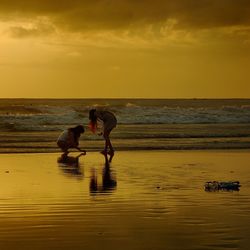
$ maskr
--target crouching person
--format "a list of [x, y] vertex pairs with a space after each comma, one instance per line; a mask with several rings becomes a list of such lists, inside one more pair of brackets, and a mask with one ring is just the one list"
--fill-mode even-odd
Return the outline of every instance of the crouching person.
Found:
[[63, 131], [60, 135], [57, 140], [57, 144], [64, 154], [62, 155], [66, 156], [70, 152], [68, 151], [70, 148], [74, 148], [83, 153], [86, 154], [86, 151], [79, 148], [79, 140], [82, 133], [83, 135], [84, 131], [85, 131], [83, 126], [81, 125], [79, 125], [73, 128], [69, 128]]

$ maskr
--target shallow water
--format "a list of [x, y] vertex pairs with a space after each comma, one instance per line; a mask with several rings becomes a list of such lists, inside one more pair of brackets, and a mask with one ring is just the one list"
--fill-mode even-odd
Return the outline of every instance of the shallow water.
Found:
[[[153, 151], [121, 151], [116, 154], [111, 165], [107, 168], [104, 157], [97, 153], [90, 153], [79, 158], [78, 167], [73, 158], [62, 164], [61, 158], [58, 163], [59, 154], [22, 154], [0, 155], [0, 221], [0, 249], [81, 249], [85, 247], [89, 249], [195, 249], [249, 249], [250, 243], [249, 235], [250, 231], [250, 190], [249, 151]], [[242, 186], [240, 191], [228, 192], [206, 192], [203, 187], [204, 183], [211, 180], [225, 181], [232, 180], [239, 180]]]
[[[250, 149], [250, 128], [249, 124], [149, 124], [123, 125], [119, 124], [111, 133], [112, 143], [116, 150], [172, 150], [195, 149]], [[59, 152], [56, 141], [62, 131], [4, 131], [0, 131], [1, 142], [0, 149], [0, 153], [24, 153]], [[96, 151], [103, 147], [104, 141], [101, 136], [93, 135], [88, 129], [80, 138], [80, 146], [87, 150]]]

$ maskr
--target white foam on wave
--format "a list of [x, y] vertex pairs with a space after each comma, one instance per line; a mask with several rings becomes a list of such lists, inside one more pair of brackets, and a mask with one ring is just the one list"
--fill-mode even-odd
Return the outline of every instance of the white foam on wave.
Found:
[[130, 108], [138, 107], [139, 107], [139, 106], [133, 103], [128, 102], [128, 104], [127, 102], [125, 106], [129, 108], [132, 107]]
[[[138, 106], [129, 102], [125, 105], [113, 106], [112, 107], [101, 105], [98, 109], [110, 110], [115, 113], [119, 124], [200, 124], [204, 123], [217, 124], [224, 123], [228, 124], [239, 123], [250, 123], [250, 106], [246, 105], [242, 106], [222, 106], [218, 108], [194, 107], [190, 107], [186, 108], [182, 107], [154, 106]], [[0, 114], [0, 128], [4, 130], [4, 128], [12, 129], [12, 126], [16, 130], [55, 130], [59, 127], [65, 127], [81, 124], [88, 124], [88, 112], [91, 106], [64, 106], [34, 105], [29, 113], [27, 113], [27, 108], [25, 113], [7, 114]], [[37, 111], [32, 113], [32, 110], [36, 110]]]

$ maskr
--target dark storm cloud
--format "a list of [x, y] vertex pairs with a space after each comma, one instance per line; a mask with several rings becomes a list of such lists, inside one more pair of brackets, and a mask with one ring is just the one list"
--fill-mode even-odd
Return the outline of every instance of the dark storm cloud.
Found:
[[105, 29], [119, 29], [143, 25], [160, 23], [164, 22], [168, 19], [176, 19], [178, 22], [177, 27], [197, 29], [202, 28], [224, 27], [237, 25], [246, 26], [250, 25], [250, 0], [52, 0], [0, 0], [0, 18], [5, 19], [31, 19], [40, 16], [46, 16], [57, 26], [68, 30], [81, 31], [92, 29], [100, 30]]

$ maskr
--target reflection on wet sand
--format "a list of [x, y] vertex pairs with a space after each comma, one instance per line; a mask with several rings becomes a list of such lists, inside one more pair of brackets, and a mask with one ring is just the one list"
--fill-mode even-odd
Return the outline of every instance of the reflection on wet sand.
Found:
[[[90, 152], [87, 157], [79, 157], [79, 168], [84, 170], [84, 179], [81, 175], [65, 174], [63, 169], [78, 168], [69, 166], [72, 160], [67, 159], [66, 163], [61, 158], [57, 164], [58, 154], [0, 154], [0, 186], [0, 250], [34, 250], [55, 249], [65, 250], [74, 249], [109, 250], [113, 249], [126, 250], [130, 249], [137, 250], [151, 249], [156, 250], [170, 249], [175, 250], [218, 250], [233, 249], [248, 250], [250, 245], [250, 188], [249, 151], [151, 151], [147, 151], [121, 151], [113, 163], [109, 165], [99, 152]], [[202, 187], [207, 180], [239, 180], [242, 186], [240, 192], [205, 192]], [[78, 153], [73, 153], [69, 155], [77, 157]]]
[[81, 165], [79, 162], [79, 158], [84, 155], [86, 154], [82, 153], [75, 157], [71, 156], [68, 156], [64, 154], [61, 155], [57, 160], [59, 168], [66, 174], [74, 176], [83, 176], [83, 174], [82, 170]]
[[107, 193], [116, 189], [117, 183], [116, 179], [110, 167], [110, 159], [112, 156], [111, 155], [109, 159], [107, 155], [104, 155], [105, 161], [102, 173], [102, 182], [100, 183], [98, 183], [98, 176], [97, 171], [94, 167], [91, 171], [90, 178], [90, 194], [93, 195], [100, 193], [100, 194]]

